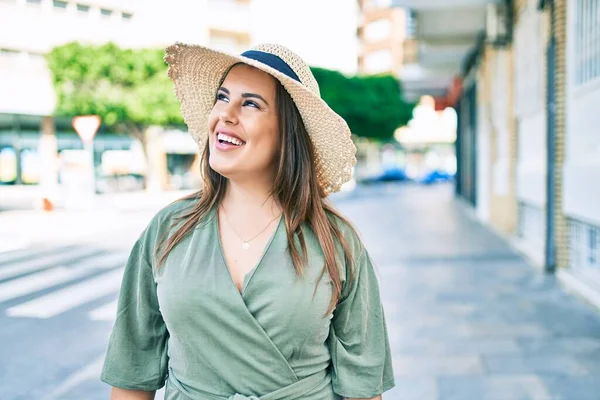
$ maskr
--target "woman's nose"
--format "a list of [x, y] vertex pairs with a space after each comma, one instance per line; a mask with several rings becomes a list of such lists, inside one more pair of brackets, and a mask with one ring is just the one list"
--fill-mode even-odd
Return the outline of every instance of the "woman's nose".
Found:
[[236, 124], [237, 124], [238, 120], [234, 107], [234, 105], [230, 103], [226, 103], [228, 104], [224, 105], [221, 111], [219, 116], [219, 120], [225, 123]]

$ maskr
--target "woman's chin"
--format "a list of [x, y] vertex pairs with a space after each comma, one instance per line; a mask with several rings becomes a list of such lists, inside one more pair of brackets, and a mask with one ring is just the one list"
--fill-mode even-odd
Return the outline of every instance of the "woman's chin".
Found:
[[236, 170], [235, 166], [230, 163], [226, 162], [223, 162], [223, 160], [217, 160], [212, 158], [214, 157], [211, 157], [209, 161], [209, 165], [213, 170], [226, 178], [227, 178], [234, 174]]

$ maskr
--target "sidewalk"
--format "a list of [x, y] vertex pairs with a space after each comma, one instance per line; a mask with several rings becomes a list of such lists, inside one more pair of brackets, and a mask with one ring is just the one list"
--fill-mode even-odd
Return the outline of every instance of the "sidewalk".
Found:
[[556, 279], [529, 265], [500, 238], [472, 218], [464, 206], [454, 198], [451, 186], [425, 187], [404, 186], [360, 191], [338, 200], [338, 206], [355, 222], [362, 234], [379, 273], [394, 360], [397, 387], [385, 394], [384, 399], [418, 400], [600, 400], [600, 312], [579, 298], [565, 292]]
[[[95, 235], [99, 236], [119, 229], [126, 222], [130, 224], [138, 213], [142, 219], [147, 219], [149, 215], [177, 199], [183, 197], [191, 191], [174, 191], [151, 193], [141, 191], [134, 192], [97, 195], [94, 201], [94, 206], [91, 210], [59, 208], [50, 212], [33, 209], [13, 209], [6, 211], [0, 211], [0, 252], [23, 248], [40, 243], [67, 243], [85, 239]], [[123, 215], [128, 215], [124, 220]], [[27, 198], [23, 195], [21, 199]]]

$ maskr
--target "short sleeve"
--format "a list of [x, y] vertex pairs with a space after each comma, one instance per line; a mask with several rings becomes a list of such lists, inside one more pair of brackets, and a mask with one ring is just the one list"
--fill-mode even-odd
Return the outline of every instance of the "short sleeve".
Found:
[[364, 248], [354, 267], [354, 279], [352, 283], [346, 282], [341, 298], [334, 312], [332, 320], [329, 342], [332, 359], [332, 379], [333, 389], [335, 393], [346, 398], [371, 398], [379, 395], [395, 386], [388, 334], [383, 307], [380, 299], [379, 286], [373, 265], [367, 252]]
[[109, 385], [125, 389], [136, 390], [155, 391], [164, 386], [167, 374], [168, 362], [167, 349], [168, 333], [159, 308], [151, 263], [147, 260], [152, 259], [146, 253], [140, 237], [133, 247], [126, 265], [119, 295], [117, 316], [111, 334], [101, 375], [101, 380]]

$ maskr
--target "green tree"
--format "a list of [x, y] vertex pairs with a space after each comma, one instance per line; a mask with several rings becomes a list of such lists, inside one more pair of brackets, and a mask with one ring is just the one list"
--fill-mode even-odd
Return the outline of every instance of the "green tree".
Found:
[[[163, 60], [164, 49], [122, 49], [113, 43], [96, 46], [73, 42], [55, 48], [46, 56], [59, 102], [55, 114], [61, 116], [72, 116], [84, 114], [99, 114], [108, 130], [119, 132], [125, 132], [139, 139], [146, 151], [146, 132], [151, 125], [183, 125], [179, 103], [175, 97], [172, 84], [166, 74], [166, 65]], [[347, 121], [353, 133], [359, 136], [384, 141], [391, 139], [396, 128], [407, 123], [411, 117], [414, 104], [407, 103], [403, 100], [399, 81], [390, 75], [360, 76], [347, 77], [339, 72], [320, 68], [311, 68], [321, 89], [321, 95], [328, 104]]]
[[172, 84], [166, 74], [167, 67], [163, 60], [164, 49], [143, 49], [137, 50], [123, 49], [112, 43], [96, 46], [73, 42], [55, 48], [46, 56], [58, 100], [55, 114], [59, 116], [72, 116], [84, 114], [96, 114], [100, 116], [104, 125], [111, 131], [127, 133], [139, 139], [146, 151], [146, 130], [153, 125], [183, 124], [178, 101], [175, 97]]
[[391, 139], [396, 128], [406, 124], [411, 118], [415, 104], [405, 102], [402, 96], [400, 82], [391, 75], [352, 76], [348, 77], [337, 71], [313, 67], [312, 71], [320, 87], [321, 95], [331, 108], [343, 117], [347, 122], [353, 134], [362, 137], [374, 139], [381, 141], [387, 141]]

